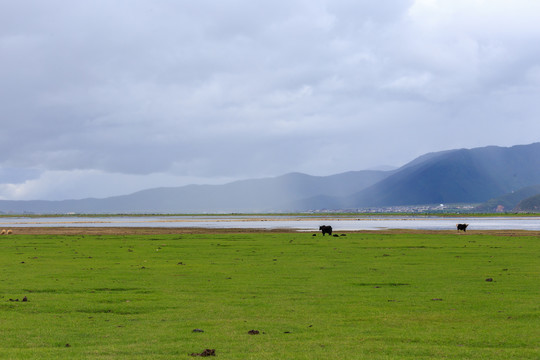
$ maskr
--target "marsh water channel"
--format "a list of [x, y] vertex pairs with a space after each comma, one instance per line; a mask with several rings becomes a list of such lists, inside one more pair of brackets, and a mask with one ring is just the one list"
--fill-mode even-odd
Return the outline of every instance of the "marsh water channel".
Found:
[[469, 223], [469, 230], [540, 230], [540, 217], [440, 217], [418, 216], [316, 216], [241, 215], [237, 216], [201, 215], [199, 216], [105, 216], [27, 217], [0, 217], [0, 228], [33, 227], [146, 227], [169, 228], [202, 228], [217, 229], [221, 228], [260, 229], [292, 229], [304, 231], [318, 230], [319, 225], [330, 225], [337, 231], [379, 230], [398, 229], [429, 230], [456, 230], [456, 223]]

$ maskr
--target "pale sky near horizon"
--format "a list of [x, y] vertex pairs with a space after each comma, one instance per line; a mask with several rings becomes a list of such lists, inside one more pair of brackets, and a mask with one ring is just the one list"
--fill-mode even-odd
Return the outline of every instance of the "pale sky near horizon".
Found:
[[118, 195], [153, 187], [226, 182], [241, 179], [276, 176], [291, 172], [322, 175], [404, 164], [425, 153], [450, 149], [529, 144], [540, 140], [540, 0], [286, 0], [259, 1], [115, 0], [18, 0], [0, 0], [0, 200], [69, 199]]

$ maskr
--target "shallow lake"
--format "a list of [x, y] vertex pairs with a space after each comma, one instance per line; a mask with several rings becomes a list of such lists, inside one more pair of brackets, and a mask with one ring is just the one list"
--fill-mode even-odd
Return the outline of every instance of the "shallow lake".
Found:
[[478, 217], [450, 218], [415, 216], [372, 216], [361, 217], [339, 216], [272, 216], [204, 216], [126, 216], [92, 217], [10, 217], [0, 218], [0, 228], [21, 227], [188, 227], [211, 228], [294, 229], [309, 231], [317, 230], [320, 225], [331, 225], [335, 231], [364, 230], [406, 229], [431, 230], [451, 230], [456, 228], [456, 223], [469, 223], [469, 230], [540, 230], [540, 217]]

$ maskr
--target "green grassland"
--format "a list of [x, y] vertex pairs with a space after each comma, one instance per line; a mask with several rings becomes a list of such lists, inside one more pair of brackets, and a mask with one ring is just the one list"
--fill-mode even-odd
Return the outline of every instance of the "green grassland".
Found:
[[[233, 359], [540, 359], [540, 238], [532, 236], [511, 237], [474, 234], [403, 234], [351, 233], [341, 237], [315, 236], [310, 233], [245, 233], [241, 234], [108, 235], [13, 235], [0, 237], [0, 359], [187, 359], [207, 348], [216, 350], [216, 358]], [[259, 335], [249, 335], [248, 330], [259, 330]]]

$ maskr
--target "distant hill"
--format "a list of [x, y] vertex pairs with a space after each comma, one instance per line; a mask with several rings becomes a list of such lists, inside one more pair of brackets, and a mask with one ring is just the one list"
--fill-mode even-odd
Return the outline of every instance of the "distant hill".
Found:
[[[220, 213], [247, 212], [277, 212], [319, 210], [350, 210], [385, 206], [464, 203], [483, 203], [513, 192], [527, 192], [522, 189], [540, 184], [540, 142], [528, 145], [520, 145], [506, 148], [493, 146], [471, 149], [451, 150], [426, 154], [417, 158], [398, 169], [390, 171], [355, 171], [329, 176], [313, 176], [297, 173], [271, 178], [238, 181], [222, 185], [193, 185], [178, 187], [148, 189], [131, 194], [100, 199], [90, 199], [55, 201], [0, 201], [0, 211], [12, 213], [32, 212], [45, 214], [58, 213]], [[508, 201], [519, 201], [514, 196], [507, 195]]]
[[521, 201], [537, 194], [540, 194], [540, 185], [536, 185], [534, 186], [526, 187], [518, 190], [493, 199], [491, 199], [475, 208], [475, 211], [480, 212], [498, 212], [513, 211], [516, 207], [520, 201]]
[[479, 203], [524, 187], [540, 184], [540, 142], [529, 145], [520, 145], [507, 148], [494, 146], [471, 149], [463, 149], [430, 154], [419, 158], [404, 166], [390, 176], [373, 185], [354, 194], [346, 200], [348, 207], [382, 206], [449, 203]]
[[536, 213], [540, 212], [540, 194], [536, 195], [523, 200], [515, 207], [513, 211], [518, 212], [536, 212]]
[[314, 176], [298, 173], [291, 173], [279, 177], [238, 181], [222, 185], [191, 185], [179, 187], [157, 188], [140, 191], [132, 194], [98, 199], [90, 199], [55, 201], [0, 201], [0, 211], [14, 213], [28, 212], [45, 214], [77, 213], [199, 213], [265, 212], [279, 212], [291, 210], [291, 205], [304, 199], [324, 194], [329, 197], [342, 197], [374, 184], [393, 173], [392, 171], [354, 171], [328, 176]]

